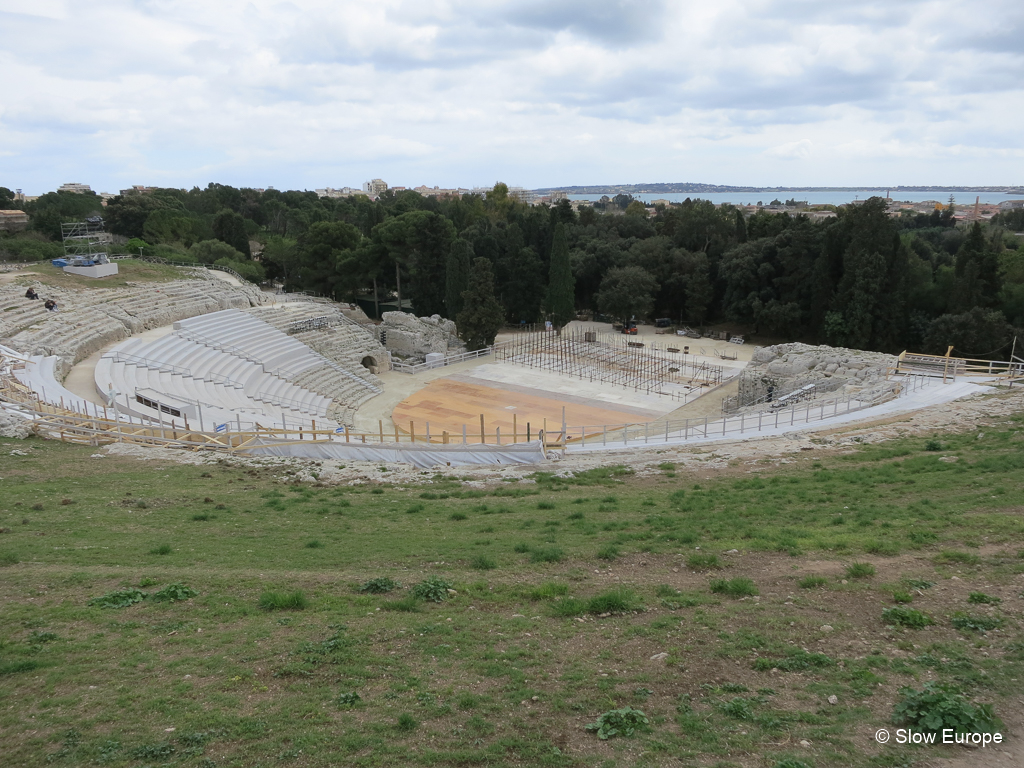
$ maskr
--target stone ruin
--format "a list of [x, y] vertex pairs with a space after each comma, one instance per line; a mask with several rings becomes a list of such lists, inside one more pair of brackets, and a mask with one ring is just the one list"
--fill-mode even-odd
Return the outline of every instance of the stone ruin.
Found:
[[457, 354], [466, 351], [465, 345], [458, 337], [455, 323], [436, 314], [429, 317], [417, 317], [404, 312], [392, 311], [383, 313], [381, 324], [377, 325], [375, 331], [377, 338], [395, 359], [405, 362], [414, 363], [424, 362], [428, 353]]
[[890, 354], [824, 346], [813, 346], [801, 343], [788, 343], [755, 349], [750, 363], [740, 374], [737, 407], [744, 407], [765, 402], [770, 395], [773, 400], [810, 384], [816, 385], [810, 397], [855, 395], [868, 401], [891, 390], [892, 386], [887, 377], [889, 370], [896, 367], [898, 358]]

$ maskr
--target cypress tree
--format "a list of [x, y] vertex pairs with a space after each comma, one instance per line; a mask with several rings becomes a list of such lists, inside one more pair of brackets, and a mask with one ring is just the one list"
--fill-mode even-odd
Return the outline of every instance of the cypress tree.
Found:
[[492, 344], [504, 321], [504, 309], [494, 296], [494, 274], [491, 262], [487, 258], [479, 257], [474, 260], [468, 276], [467, 288], [462, 295], [464, 308], [458, 315], [456, 321], [460, 337], [471, 351], [481, 349]]
[[452, 244], [447, 258], [445, 280], [445, 304], [448, 318], [456, 318], [463, 308], [463, 293], [467, 288], [467, 284], [473, 252], [472, 245], [462, 238], [458, 238]]
[[547, 297], [547, 311], [553, 324], [558, 328], [565, 327], [575, 316], [574, 298], [575, 284], [570, 265], [568, 248], [563, 223], [559, 221], [555, 226], [554, 230], [550, 260], [549, 283]]

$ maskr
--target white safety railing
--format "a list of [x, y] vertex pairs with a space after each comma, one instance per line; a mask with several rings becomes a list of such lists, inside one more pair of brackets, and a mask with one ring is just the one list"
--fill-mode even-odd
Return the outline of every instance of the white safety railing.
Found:
[[395, 371], [412, 374], [447, 366], [486, 356], [492, 355], [496, 346], [490, 346], [478, 350], [451, 355], [446, 355], [443, 360], [413, 364], [396, 361], [392, 361], [392, 367]]
[[[893, 382], [890, 391], [869, 400], [860, 399], [855, 395], [798, 403], [788, 407], [747, 412], [715, 418], [706, 417], [629, 424], [582, 426], [563, 426], [563, 441], [568, 450], [578, 447], [645, 444], [660, 442], [686, 442], [692, 440], [719, 439], [812, 423], [879, 405], [929, 385], [933, 380], [927, 376], [907, 376]], [[549, 423], [549, 433], [555, 431]]]

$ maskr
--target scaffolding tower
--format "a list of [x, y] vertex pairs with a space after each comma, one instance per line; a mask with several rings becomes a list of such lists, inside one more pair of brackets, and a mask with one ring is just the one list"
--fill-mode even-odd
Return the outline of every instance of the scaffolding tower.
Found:
[[66, 260], [72, 265], [103, 263], [108, 262], [108, 255], [106, 249], [108, 239], [104, 230], [103, 218], [93, 217], [83, 221], [75, 222], [66, 222], [61, 224], [62, 237]]

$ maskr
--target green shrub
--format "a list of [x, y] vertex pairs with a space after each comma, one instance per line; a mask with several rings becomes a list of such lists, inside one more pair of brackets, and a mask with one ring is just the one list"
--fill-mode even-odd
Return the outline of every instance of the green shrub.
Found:
[[471, 562], [471, 567], [472, 567], [478, 570], [492, 570], [498, 567], [496, 562], [492, 557], [480, 554], [476, 556]]
[[865, 545], [865, 550], [868, 554], [872, 554], [884, 556], [895, 556], [901, 553], [901, 549], [899, 544], [893, 541], [881, 541], [875, 540]]
[[543, 502], [538, 502], [537, 507], [538, 510], [553, 510], [557, 507], [554, 503], [541, 501]]
[[618, 736], [630, 736], [638, 730], [646, 730], [649, 723], [649, 720], [643, 711], [629, 707], [608, 711], [599, 716], [595, 722], [585, 726], [588, 731], [596, 732], [600, 739], [605, 740]]
[[993, 605], [1001, 603], [1001, 598], [992, 596], [979, 592], [970, 592], [967, 602], [973, 604], [989, 604]]
[[944, 550], [934, 558], [937, 563], [948, 564], [977, 565], [981, 563], [981, 558], [975, 554], [961, 551], [951, 550]]
[[142, 601], [148, 597], [148, 594], [136, 588], [129, 588], [111, 592], [105, 595], [93, 598], [89, 601], [89, 605], [98, 606], [104, 608], [124, 608]]
[[451, 514], [449, 519], [455, 521], [462, 521], [467, 519], [467, 515], [461, 512], [455, 512]]
[[530, 558], [531, 562], [536, 563], [546, 562], [553, 563], [559, 562], [564, 558], [564, 553], [562, 549], [558, 547], [539, 547], [530, 549]]
[[823, 587], [828, 584], [828, 579], [824, 577], [811, 575], [813, 576], [808, 576], [802, 579], [798, 582], [799, 587], [806, 589], [811, 589]]
[[608, 561], [616, 560], [620, 555], [620, 550], [615, 544], [607, 544], [598, 550], [597, 554], [597, 558]]
[[910, 725], [928, 733], [937, 733], [949, 728], [958, 733], [990, 733], [1000, 725], [990, 704], [973, 704], [953, 687], [933, 681], [926, 683], [920, 691], [908, 687], [900, 690], [903, 699], [894, 706], [893, 723]]
[[931, 439], [926, 442], [925, 446], [925, 450], [931, 452], [938, 452], [943, 450], [943, 447], [940, 441], [933, 439]]
[[306, 548], [315, 549], [324, 547], [323, 543], [316, 539], [306, 542], [305, 546]]
[[358, 589], [359, 592], [373, 594], [382, 594], [390, 592], [402, 585], [396, 581], [387, 577], [378, 577], [367, 581], [360, 585]]
[[687, 565], [690, 569], [698, 571], [717, 569], [722, 567], [717, 555], [708, 553], [695, 553], [687, 557]]
[[0, 662], [0, 677], [7, 675], [31, 671], [41, 668], [44, 664], [35, 660], [28, 659], [9, 662]]
[[172, 548], [167, 544], [162, 544], [149, 550], [149, 554], [156, 555], [166, 555], [172, 553]]
[[424, 581], [413, 585], [411, 589], [411, 593], [415, 598], [439, 603], [448, 599], [450, 590], [454, 589], [452, 583], [439, 577], [432, 577]]
[[874, 566], [868, 563], [858, 562], [848, 565], [845, 571], [847, 579], [864, 579], [872, 577], [876, 574], [876, 570]]
[[0, 567], [8, 567], [19, 563], [20, 561], [19, 557], [14, 552], [4, 552], [0, 554]]
[[742, 697], [736, 697], [726, 702], [720, 702], [716, 706], [722, 713], [739, 720], [752, 720], [754, 716], [752, 705], [750, 700]]
[[736, 598], [759, 595], [759, 591], [754, 584], [749, 578], [739, 577], [730, 580], [720, 579], [715, 579], [710, 582], [710, 589], [712, 593], [723, 594]]
[[258, 606], [262, 609], [267, 611], [280, 610], [302, 610], [308, 607], [308, 601], [304, 594], [300, 589], [287, 593], [270, 591], [266, 591], [262, 593], [259, 599]]
[[522, 554], [528, 553], [531, 551], [531, 547], [525, 543], [518, 543], [513, 548], [514, 552]]
[[212, 520], [216, 518], [216, 516], [211, 514], [205, 513], [200, 513], [192, 516], [192, 521], [208, 521]]
[[630, 590], [623, 588], [618, 588], [594, 596], [587, 601], [587, 613], [596, 615], [606, 613], [621, 613], [631, 611], [638, 607], [638, 602], [635, 596]]
[[584, 513], [580, 511], [576, 511], [568, 515], [567, 519], [572, 520], [581, 520], [585, 517]]
[[399, 731], [410, 732], [416, 729], [418, 726], [417, 720], [407, 713], [402, 713], [397, 719], [396, 725]]
[[187, 600], [199, 595], [198, 591], [191, 588], [180, 583], [174, 583], [154, 593], [150, 598], [155, 602], [171, 602]]
[[773, 668], [788, 672], [798, 672], [835, 666], [835, 661], [827, 655], [819, 653], [810, 653], [799, 648], [788, 651], [786, 657], [773, 659], [766, 657], [761, 657], [755, 660], [753, 667], [756, 671], [769, 671]]
[[545, 582], [545, 583], [531, 590], [529, 594], [530, 599], [535, 600], [541, 600], [550, 599], [567, 595], [569, 591], [568, 585], [555, 582]]
[[953, 614], [951, 618], [951, 623], [954, 628], [963, 631], [974, 631], [983, 633], [1002, 626], [1002, 620], [994, 617], [973, 615], [958, 611]]
[[662, 584], [655, 587], [655, 595], [660, 598], [671, 598], [679, 595], [680, 591], [670, 585]]
[[418, 503], [416, 503], [411, 505], [405, 510], [407, 514], [413, 514], [421, 512], [425, 509], [425, 505]]
[[401, 599], [384, 601], [380, 606], [382, 610], [386, 611], [403, 612], [416, 612], [420, 611], [420, 601], [414, 596], [408, 596]]
[[352, 708], [362, 699], [357, 692], [351, 691], [353, 692], [344, 692], [340, 694], [336, 700], [336, 703], [343, 708]]
[[588, 605], [587, 601], [579, 598], [569, 597], [554, 601], [551, 605], [551, 612], [553, 616], [560, 617], [573, 617], [580, 616], [588, 612]]
[[934, 623], [930, 616], [918, 610], [901, 606], [894, 607], [882, 610], [882, 619], [885, 624], [889, 625], [900, 626], [918, 629], [928, 626]]
[[909, 592], [902, 590], [897, 590], [893, 592], [893, 601], [897, 603], [904, 604], [912, 602], [913, 596]]

